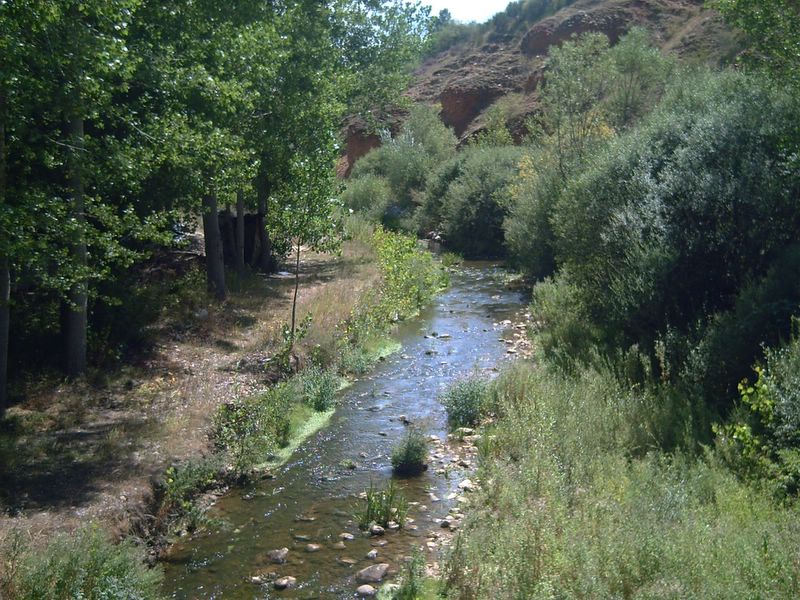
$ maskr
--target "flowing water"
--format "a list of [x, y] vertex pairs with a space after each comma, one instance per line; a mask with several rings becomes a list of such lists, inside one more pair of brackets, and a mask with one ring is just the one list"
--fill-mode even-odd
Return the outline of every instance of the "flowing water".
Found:
[[[358, 496], [371, 484], [383, 488], [391, 478], [390, 456], [393, 445], [402, 438], [407, 427], [399, 417], [404, 415], [428, 434], [446, 439], [446, 413], [436, 398], [451, 382], [476, 370], [492, 371], [508, 353], [504, 340], [512, 335], [502, 322], [515, 316], [524, 298], [504, 285], [505, 271], [488, 264], [469, 264], [452, 275], [451, 287], [417, 318], [403, 324], [396, 336], [404, 347], [342, 393], [341, 403], [328, 426], [302, 444], [273, 478], [227, 494], [210, 510], [210, 517], [221, 519], [226, 526], [178, 542], [163, 565], [166, 572], [165, 591], [174, 598], [354, 598], [357, 571], [374, 563], [390, 563], [389, 579], [402, 569], [404, 559], [420, 548], [429, 552], [427, 534], [441, 530], [439, 523], [454, 504], [459, 482], [470, 474], [442, 454], [422, 476], [396, 481], [410, 504], [411, 527], [389, 532], [379, 540], [360, 535], [352, 513], [364, 503]], [[297, 578], [297, 588], [280, 591], [251, 582], [252, 575], [270, 573]], [[285, 546], [290, 549], [286, 564], [271, 565], [265, 553]], [[312, 553], [305, 551], [309, 543], [319, 544], [320, 550]], [[354, 533], [354, 539], [341, 543], [341, 533]], [[365, 558], [373, 547], [379, 553], [376, 559]], [[440, 472], [447, 463], [446, 475]]]

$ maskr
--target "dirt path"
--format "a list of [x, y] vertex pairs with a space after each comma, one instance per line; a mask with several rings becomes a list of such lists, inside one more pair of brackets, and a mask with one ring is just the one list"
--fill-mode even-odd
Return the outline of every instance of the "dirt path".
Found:
[[[146, 534], [154, 484], [169, 465], [209, 452], [208, 431], [217, 405], [264, 390], [270, 383], [265, 367], [281, 324], [289, 319], [293, 277], [279, 275], [268, 277], [253, 275], [239, 285], [233, 283], [229, 301], [220, 306], [210, 305], [196, 310], [189, 321], [162, 333], [148, 358], [136, 366], [128, 365], [109, 375], [102, 386], [86, 382], [38, 384], [26, 401], [8, 411], [12, 422], [18, 423], [15, 434], [0, 437], [0, 471], [2, 478], [0, 529], [20, 526], [36, 536], [55, 530], [71, 529], [88, 521], [101, 521], [114, 535]], [[363, 290], [375, 284], [378, 276], [368, 249], [351, 242], [339, 258], [305, 252], [302, 261], [298, 315], [315, 314], [316, 336], [328, 335], [335, 324], [347, 315]]]

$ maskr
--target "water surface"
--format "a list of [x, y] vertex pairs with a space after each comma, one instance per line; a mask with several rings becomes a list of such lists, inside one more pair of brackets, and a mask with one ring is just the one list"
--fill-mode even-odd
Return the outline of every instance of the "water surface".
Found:
[[[436, 398], [451, 382], [476, 370], [493, 371], [507, 353], [504, 339], [512, 334], [501, 322], [516, 315], [524, 298], [504, 285], [505, 271], [494, 265], [471, 263], [452, 275], [452, 285], [417, 318], [403, 324], [395, 336], [404, 347], [342, 393], [341, 402], [329, 425], [301, 445], [273, 479], [230, 492], [213, 507], [209, 516], [223, 520], [226, 526], [181, 541], [173, 547], [165, 564], [165, 591], [174, 598], [353, 598], [356, 571], [380, 561], [391, 564], [390, 577], [403, 568], [403, 559], [421, 548], [430, 553], [426, 545], [428, 533], [441, 530], [438, 524], [455, 502], [451, 497], [468, 472], [446, 457], [432, 463], [430, 469], [420, 477], [396, 480], [411, 504], [412, 527], [389, 533], [379, 540], [360, 535], [352, 513], [364, 503], [358, 496], [371, 484], [384, 487], [391, 478], [390, 451], [407, 429], [399, 417], [404, 416], [428, 434], [446, 438], [446, 413]], [[281, 591], [251, 583], [251, 576], [270, 572], [297, 577], [297, 588]], [[266, 552], [286, 546], [290, 551], [286, 565], [270, 565]], [[340, 533], [354, 533], [355, 539], [341, 546]], [[322, 547], [317, 553], [304, 551], [310, 541]], [[374, 547], [379, 555], [373, 560], [365, 557]], [[445, 466], [448, 475], [436, 474]]]

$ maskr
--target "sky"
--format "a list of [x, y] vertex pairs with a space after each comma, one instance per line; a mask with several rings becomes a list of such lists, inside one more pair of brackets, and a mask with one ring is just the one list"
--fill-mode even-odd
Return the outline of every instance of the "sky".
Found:
[[497, 13], [505, 9], [510, 0], [422, 0], [422, 4], [429, 4], [432, 8], [431, 15], [437, 15], [441, 9], [447, 8], [450, 12], [455, 20], [467, 22], [471, 21], [484, 22]]

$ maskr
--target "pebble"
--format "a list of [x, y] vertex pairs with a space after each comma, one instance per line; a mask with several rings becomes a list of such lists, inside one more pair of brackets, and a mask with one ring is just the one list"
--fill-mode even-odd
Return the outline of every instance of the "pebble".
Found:
[[390, 566], [386, 563], [381, 563], [372, 565], [361, 570], [356, 575], [356, 581], [359, 583], [379, 583], [384, 577]]
[[473, 491], [477, 488], [476, 484], [469, 479], [465, 479], [457, 485], [459, 489], [468, 492]]
[[375, 588], [368, 584], [364, 584], [357, 588], [356, 593], [359, 597], [374, 597], [377, 593]]
[[376, 524], [371, 527], [370, 530], [371, 535], [376, 536], [380, 536], [384, 535], [385, 531], [385, 529], [381, 526]]
[[271, 550], [267, 554], [268, 559], [269, 557], [270, 562], [277, 564], [281, 564], [285, 563], [290, 549], [283, 547], [285, 548]]
[[354, 539], [354, 535], [350, 533], [345, 532], [340, 534], [339, 533], [339, 538], [342, 540], [350, 541]]
[[346, 546], [343, 541], [341, 541], [334, 543], [332, 546], [333, 549], [341, 550], [346, 548]]
[[320, 550], [321, 550], [321, 546], [318, 544], [310, 543], [306, 545], [305, 550], [310, 553], [312, 552], [316, 552]]
[[378, 553], [376, 549], [372, 549], [367, 553], [366, 558], [372, 560], [376, 558], [377, 558]]
[[293, 588], [296, 584], [297, 581], [295, 577], [289, 576], [285, 576], [277, 579], [273, 582], [273, 585], [276, 590], [283, 590], [289, 588]]

